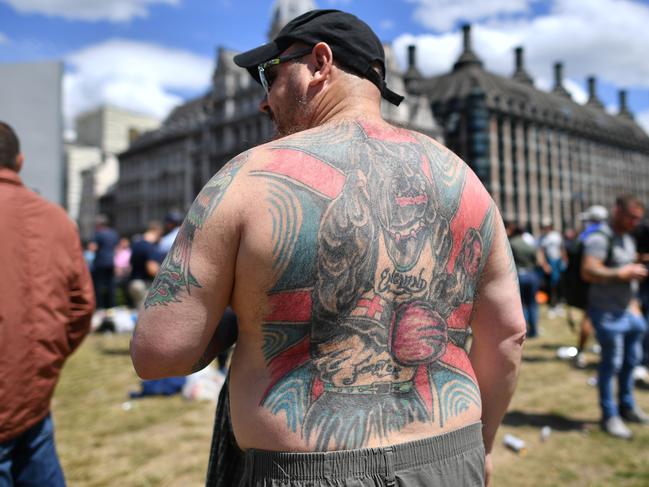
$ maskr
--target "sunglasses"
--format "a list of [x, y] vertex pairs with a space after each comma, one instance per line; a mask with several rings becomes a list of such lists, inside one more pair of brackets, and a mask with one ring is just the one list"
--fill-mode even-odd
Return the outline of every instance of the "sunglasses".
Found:
[[267, 70], [272, 67], [291, 60], [297, 59], [311, 53], [312, 48], [308, 48], [308, 49], [289, 54], [272, 59], [258, 65], [257, 67], [260, 81], [265, 91], [267, 96], [274, 81], [276, 76], [276, 70], [268, 71]]

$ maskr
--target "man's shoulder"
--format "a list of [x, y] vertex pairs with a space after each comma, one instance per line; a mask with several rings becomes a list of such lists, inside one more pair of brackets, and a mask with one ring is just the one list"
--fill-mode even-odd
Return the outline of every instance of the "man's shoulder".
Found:
[[19, 187], [12, 204], [4, 210], [15, 212], [14, 217], [2, 221], [9, 225], [15, 225], [21, 228], [29, 228], [34, 241], [41, 242], [41, 247], [52, 249], [65, 247], [66, 251], [70, 246], [70, 242], [79, 238], [77, 226], [61, 206], [50, 201], [26, 187]]
[[146, 252], [155, 247], [156, 245], [142, 238], [132, 243], [131, 249], [133, 254], [138, 254]]
[[[456, 208], [465, 195], [480, 207], [491, 204], [492, 200], [479, 178], [463, 160], [439, 142], [424, 134], [385, 123], [361, 120], [353, 120], [317, 127], [280, 138], [254, 148], [240, 155], [229, 163], [235, 171], [243, 164], [244, 169], [239, 174], [258, 176], [270, 175], [297, 182], [300, 186], [309, 188], [325, 196], [337, 195], [350, 175], [355, 178], [359, 170], [369, 179], [388, 177], [398, 167], [409, 167], [406, 173], [414, 171], [431, 183], [436, 202], [443, 207]], [[249, 195], [259, 184], [245, 184], [237, 194], [244, 192]]]
[[45, 225], [42, 229], [49, 228], [59, 231], [72, 232], [76, 233], [77, 229], [75, 224], [61, 206], [48, 200], [42, 196], [27, 188], [22, 188], [24, 192], [22, 196], [27, 203], [33, 210], [31, 213], [37, 217]]
[[101, 230], [97, 233], [106, 239], [114, 239], [118, 238], [118, 234], [117, 233], [114, 229], [108, 227], [101, 229]]
[[422, 133], [389, 124], [383, 121], [370, 121], [362, 119], [355, 119], [319, 126], [282, 137], [268, 142], [239, 155], [236, 159], [250, 160], [250, 167], [255, 167], [254, 161], [266, 161], [279, 155], [299, 157], [304, 160], [312, 157], [329, 161], [348, 160], [350, 155], [357, 155], [357, 151], [364, 146], [380, 151], [400, 146], [414, 147], [421, 155], [440, 167], [453, 168], [460, 166], [467, 166], [465, 162], [448, 148], [436, 140]]
[[586, 237], [587, 238], [593, 236], [596, 238], [603, 239], [607, 240], [612, 238], [614, 235], [613, 231], [607, 223], [601, 223], [600, 225], [590, 231]]
[[600, 249], [605, 248], [609, 245], [611, 240], [613, 236], [611, 229], [606, 225], [604, 224], [589, 232], [583, 239], [583, 245], [587, 252], [592, 249]]

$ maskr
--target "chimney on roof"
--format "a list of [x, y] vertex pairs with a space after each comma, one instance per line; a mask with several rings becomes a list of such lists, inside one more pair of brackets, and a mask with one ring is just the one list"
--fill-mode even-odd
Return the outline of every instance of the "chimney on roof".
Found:
[[596, 92], [596, 76], [591, 76], [587, 78], [589, 98], [586, 105], [594, 106], [599, 108], [603, 108], [603, 104], [601, 102], [598, 98]]
[[414, 82], [422, 78], [421, 74], [417, 68], [416, 63], [416, 45], [408, 45], [408, 66], [407, 70], [404, 75], [404, 81], [406, 90], [409, 90]]
[[633, 113], [628, 109], [627, 102], [627, 90], [623, 89], [618, 91], [619, 99], [619, 109], [618, 116], [630, 119], [633, 119]]
[[462, 26], [463, 34], [463, 51], [454, 65], [453, 70], [455, 71], [464, 67], [473, 66], [482, 67], [482, 62], [474, 52], [473, 52], [471, 44], [471, 24], [465, 24]]
[[524, 68], [524, 56], [523, 58], [524, 51], [522, 46], [519, 46], [515, 48], [515, 61], [516, 69], [517, 71], [525, 69]]
[[533, 81], [529, 74], [526, 71], [524, 67], [524, 52], [523, 47], [520, 46], [515, 48], [515, 71], [512, 77], [514, 80], [531, 85], [533, 85]]
[[554, 65], [554, 75], [555, 83], [552, 92], [557, 95], [569, 98], [571, 98], [570, 94], [563, 85], [563, 62], [556, 62]]
[[462, 26], [463, 34], [463, 41], [464, 51], [467, 52], [472, 51], [471, 40], [471, 25], [469, 24], [465, 24]]
[[416, 68], [416, 45], [409, 45], [408, 48], [408, 67], [411, 68]]

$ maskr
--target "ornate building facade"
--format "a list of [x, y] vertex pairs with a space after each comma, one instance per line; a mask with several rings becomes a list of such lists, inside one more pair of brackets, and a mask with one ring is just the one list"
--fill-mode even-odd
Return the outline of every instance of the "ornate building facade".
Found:
[[109, 202], [114, 193], [113, 189], [119, 178], [119, 167], [117, 154], [127, 149], [130, 143], [138, 134], [157, 128], [161, 121], [151, 117], [108, 105], [104, 105], [79, 115], [75, 120], [76, 140], [65, 144], [66, 171], [66, 208], [71, 218], [77, 221], [82, 239], [87, 240], [93, 237], [95, 230], [95, 219], [98, 213], [107, 213], [114, 219], [114, 211]]
[[426, 96], [429, 100], [437, 121], [443, 130], [446, 144], [472, 167], [490, 192], [505, 218], [538, 232], [542, 221], [552, 221], [556, 228], [574, 227], [577, 223], [579, 213], [592, 204], [612, 205], [617, 194], [630, 193], [649, 203], [649, 137], [635, 121], [626, 104], [626, 91], [619, 91], [619, 112], [614, 115], [607, 113], [597, 95], [595, 77], [588, 78], [589, 100], [585, 105], [577, 104], [563, 85], [561, 62], [554, 65], [555, 83], [551, 93], [536, 89], [524, 66], [523, 48], [515, 49], [515, 69], [510, 79], [488, 72], [472, 48], [470, 26], [464, 26], [464, 49], [449, 73], [425, 79], [417, 75], [414, 52], [411, 46], [408, 86], [411, 92]]
[[[202, 187], [226, 162], [236, 155], [273, 137], [274, 131], [270, 119], [259, 111], [258, 106], [264, 95], [263, 89], [242, 69], [234, 65], [233, 58], [236, 52], [218, 47], [211, 88], [208, 93], [175, 109], [157, 130], [145, 134], [137, 139], [120, 157], [120, 179], [115, 191], [115, 225], [120, 234], [129, 235], [142, 231], [150, 220], [161, 220], [170, 209], [187, 210]], [[442, 135], [433, 118], [427, 98], [423, 95], [412, 93], [397, 107], [382, 101], [382, 111], [385, 118], [393, 123], [425, 133], [442, 141]], [[270, 39], [293, 17], [316, 7], [314, 2], [309, 0], [277, 0], [274, 6], [269, 34]], [[406, 92], [407, 75], [400, 71], [389, 46], [385, 46], [388, 85], [400, 94]]]
[[[516, 48], [513, 75], [509, 78], [489, 72], [472, 49], [470, 27], [464, 26], [464, 48], [450, 72], [429, 78], [423, 78], [416, 66], [414, 45], [409, 48], [407, 69], [403, 73], [397, 66], [390, 48], [385, 46], [388, 65], [387, 82], [396, 91], [407, 96], [399, 108], [383, 101], [383, 116], [393, 123], [428, 134], [445, 143], [469, 164], [490, 192], [505, 218], [538, 232], [541, 222], [551, 220], [557, 229], [579, 225], [578, 215], [592, 204], [611, 205], [618, 194], [631, 192], [649, 203], [649, 137], [635, 121], [626, 104], [626, 92], [620, 91], [618, 114], [608, 114], [597, 96], [595, 78], [589, 78], [589, 101], [584, 106], [575, 102], [563, 85], [561, 63], [554, 64], [555, 85], [551, 93], [536, 89], [524, 65], [523, 48]], [[211, 87], [206, 94], [175, 109], [159, 129], [141, 136], [120, 157], [120, 179], [114, 194], [115, 224], [122, 234], [141, 232], [149, 220], [161, 219], [171, 209], [187, 210], [206, 181], [235, 155], [273, 137], [271, 121], [257, 109], [264, 92], [246, 72], [233, 63], [234, 51], [218, 48]], [[309, 0], [276, 0], [268, 36], [273, 36], [291, 17], [316, 6]]]

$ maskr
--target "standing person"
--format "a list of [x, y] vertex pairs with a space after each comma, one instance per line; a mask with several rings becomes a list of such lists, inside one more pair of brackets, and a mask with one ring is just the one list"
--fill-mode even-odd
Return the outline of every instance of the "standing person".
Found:
[[130, 242], [128, 238], [122, 237], [119, 241], [115, 251], [114, 260], [114, 264], [116, 283], [116, 287], [120, 292], [125, 305], [132, 308], [132, 303], [128, 291], [128, 286], [131, 270], [130, 262], [131, 252]]
[[[638, 256], [638, 261], [649, 268], [649, 222], [645, 220], [634, 230], [634, 237], [636, 241]], [[646, 321], [649, 319], [649, 280], [645, 279], [640, 283], [639, 294], [640, 301], [642, 306], [642, 311]], [[642, 373], [646, 374], [649, 367], [649, 332], [646, 332], [643, 343], [643, 357], [641, 362], [645, 369]]]
[[537, 239], [533, 236], [530, 223], [529, 225], [528, 223], [523, 231], [522, 236], [522, 237], [525, 242], [529, 245], [536, 249], [538, 244]]
[[537, 263], [537, 253], [536, 248], [528, 243], [525, 238], [522, 230], [516, 225], [507, 225], [508, 234], [514, 260], [518, 274], [521, 298], [525, 319], [527, 323], [527, 338], [533, 338], [538, 336], [538, 305], [536, 297], [539, 287], [539, 277], [536, 271]]
[[[234, 438], [243, 455], [242, 485], [260, 485], [280, 480], [310, 478], [309, 485], [345, 484], [353, 477], [355, 485], [396, 484], [409, 477], [411, 485], [482, 485], [491, 465], [490, 456], [495, 434], [514, 390], [525, 331], [515, 269], [502, 221], [493, 201], [466, 163], [427, 136], [389, 125], [380, 115], [381, 96], [397, 105], [402, 99], [386, 87], [383, 45], [367, 25], [353, 15], [335, 10], [312, 10], [290, 21], [272, 42], [234, 58], [267, 90], [259, 108], [272, 117], [282, 138], [250, 150], [234, 158], [208, 182], [195, 201], [147, 297], [132, 341], [131, 354], [136, 371], [144, 378], [180, 375], [205, 367], [229, 343], [230, 330], [216, 326], [228, 303], [238, 317], [238, 338], [230, 369], [229, 401]], [[470, 324], [474, 335], [469, 355], [463, 348]]]
[[119, 241], [119, 237], [116, 231], [110, 227], [108, 219], [106, 215], [101, 214], [96, 216], [96, 228], [93, 242], [97, 245], [92, 267], [92, 276], [95, 289], [96, 299], [98, 309], [109, 309], [115, 306], [115, 282], [114, 253]]
[[89, 242], [83, 243], [83, 251], [84, 259], [89, 270], [91, 269], [94, 261], [96, 250], [96, 244], [91, 241]]
[[158, 245], [163, 229], [162, 224], [158, 221], [151, 221], [141, 239], [134, 242], [132, 246], [130, 259], [131, 271], [128, 288], [129, 295], [136, 310], [140, 310], [150, 286], [159, 269], [163, 257], [158, 249]]
[[[644, 213], [644, 207], [640, 201], [630, 196], [619, 196], [616, 201], [609, 224], [603, 223], [597, 232], [593, 232], [585, 238], [582, 271], [583, 279], [590, 282], [587, 311], [594, 327], [601, 349], [601, 358], [598, 370], [598, 385], [600, 406], [602, 411], [602, 428], [612, 436], [629, 440], [633, 436], [622, 418], [632, 422], [649, 423], [649, 417], [635, 403], [633, 395], [633, 369], [641, 360], [641, 344], [646, 325], [633, 289], [637, 287], [637, 281], [646, 279], [648, 272], [644, 265], [636, 263], [636, 246], [630, 234], [640, 222]], [[618, 380], [618, 402], [613, 397], [612, 380], [615, 375]]]
[[[588, 342], [594, 331], [589, 317], [586, 311], [588, 306], [588, 284], [581, 278], [581, 268], [583, 257], [583, 245], [586, 238], [594, 232], [598, 232], [601, 226], [608, 218], [608, 211], [603, 205], [593, 205], [580, 215], [585, 228], [571, 244], [566, 246], [566, 251], [568, 262], [565, 274], [566, 280], [566, 301], [569, 307], [583, 310], [582, 317], [580, 321], [577, 348], [578, 352], [574, 360], [574, 365], [578, 368], [585, 368], [587, 363], [584, 351]], [[570, 309], [568, 316], [571, 326], [575, 326], [572, 320], [572, 309]]]
[[[559, 295], [564, 302], [567, 302], [567, 296], [569, 292], [568, 274], [568, 268], [570, 264], [570, 255], [578, 246], [578, 233], [576, 229], [572, 228], [566, 228], [563, 233], [562, 238], [562, 251], [564, 258], [564, 269], [561, 275], [559, 286]], [[574, 330], [574, 321], [569, 308], [568, 308], [566, 313], [568, 322], [572, 330]]]
[[559, 286], [562, 272], [565, 270], [565, 264], [566, 260], [562, 236], [558, 231], [554, 230], [553, 225], [551, 220], [547, 219], [542, 222], [542, 233], [539, 239], [538, 252], [538, 260], [545, 275], [545, 280], [548, 293], [548, 303], [549, 309], [548, 314], [550, 318], [554, 318], [557, 314], [559, 310]]
[[0, 486], [31, 485], [54, 487], [66, 485], [56, 452], [50, 402], [62, 367], [66, 359], [79, 345], [89, 330], [94, 304], [94, 298], [90, 274], [85, 263], [77, 229], [62, 208], [50, 203], [24, 186], [18, 174], [24, 161], [16, 134], [9, 125], [0, 121], [0, 226], [2, 233], [0, 240], [0, 259], [3, 277], [0, 281], [0, 358]]
[[183, 220], [183, 214], [177, 210], [173, 210], [168, 212], [164, 219], [164, 235], [160, 240], [158, 247], [163, 257], [169, 252], [173, 244], [180, 229], [180, 226]]

